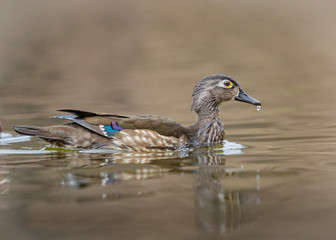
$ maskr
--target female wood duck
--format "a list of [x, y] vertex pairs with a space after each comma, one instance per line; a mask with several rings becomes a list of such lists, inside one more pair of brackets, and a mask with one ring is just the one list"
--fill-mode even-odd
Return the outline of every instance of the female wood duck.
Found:
[[235, 80], [225, 75], [209, 75], [201, 79], [194, 88], [192, 99], [191, 111], [197, 112], [197, 121], [190, 126], [185, 127], [174, 121], [169, 119], [157, 116], [123, 116], [112, 114], [101, 114], [77, 110], [66, 109], [61, 111], [70, 113], [76, 116], [54, 116], [57, 118], [61, 118], [73, 121], [65, 125], [59, 125], [43, 127], [27, 126], [14, 126], [14, 130], [21, 134], [35, 136], [47, 141], [58, 146], [69, 146], [77, 148], [106, 148], [139, 151], [152, 151], [173, 150], [189, 146], [206, 146], [223, 141], [225, 136], [223, 125], [219, 117], [219, 112], [218, 107], [223, 101], [236, 100], [252, 104], [261, 107], [261, 103], [247, 95]]

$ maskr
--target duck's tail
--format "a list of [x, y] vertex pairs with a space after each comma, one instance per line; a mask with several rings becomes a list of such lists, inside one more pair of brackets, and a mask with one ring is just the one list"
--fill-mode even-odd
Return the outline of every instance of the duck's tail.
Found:
[[14, 129], [17, 133], [25, 135], [34, 136], [39, 136], [43, 132], [41, 127], [32, 126], [20, 125], [16, 125], [18, 126], [13, 126]]
[[52, 127], [40, 127], [34, 126], [18, 125], [13, 127], [16, 132], [20, 134], [32, 136], [35, 136], [46, 141], [59, 146], [64, 146], [68, 144], [66, 131], [63, 134], [61, 131], [57, 131], [57, 127], [56, 129]]
[[70, 125], [59, 125], [43, 127], [19, 125], [13, 127], [16, 132], [24, 135], [35, 136], [48, 142], [54, 145], [61, 146], [69, 146], [77, 148], [97, 148], [99, 144], [99, 146], [112, 145], [111, 140], [96, 134], [92, 134], [86, 129], [77, 125], [73, 124], [74, 125], [68, 124]]

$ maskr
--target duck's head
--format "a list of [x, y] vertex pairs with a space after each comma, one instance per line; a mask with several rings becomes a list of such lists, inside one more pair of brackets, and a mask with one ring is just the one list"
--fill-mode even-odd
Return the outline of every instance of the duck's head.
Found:
[[197, 113], [203, 112], [214, 111], [218, 109], [218, 105], [224, 101], [235, 100], [252, 104], [257, 106], [261, 106], [261, 104], [258, 100], [254, 99], [245, 93], [244, 91], [235, 80], [228, 76], [224, 75], [209, 75], [201, 79], [194, 88], [192, 96], [193, 98], [192, 103], [191, 110]]

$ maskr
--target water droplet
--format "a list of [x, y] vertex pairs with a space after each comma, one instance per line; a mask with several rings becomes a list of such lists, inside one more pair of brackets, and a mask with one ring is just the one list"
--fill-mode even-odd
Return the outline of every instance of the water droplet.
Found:
[[260, 111], [261, 109], [261, 105], [259, 105], [256, 107], [257, 111]]

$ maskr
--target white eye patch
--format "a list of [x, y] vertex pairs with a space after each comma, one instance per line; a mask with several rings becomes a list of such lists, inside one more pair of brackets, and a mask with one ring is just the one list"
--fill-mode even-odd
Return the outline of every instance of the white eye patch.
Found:
[[229, 80], [224, 80], [220, 82], [219, 81], [218, 86], [225, 88], [232, 88], [233, 87], [233, 83]]

